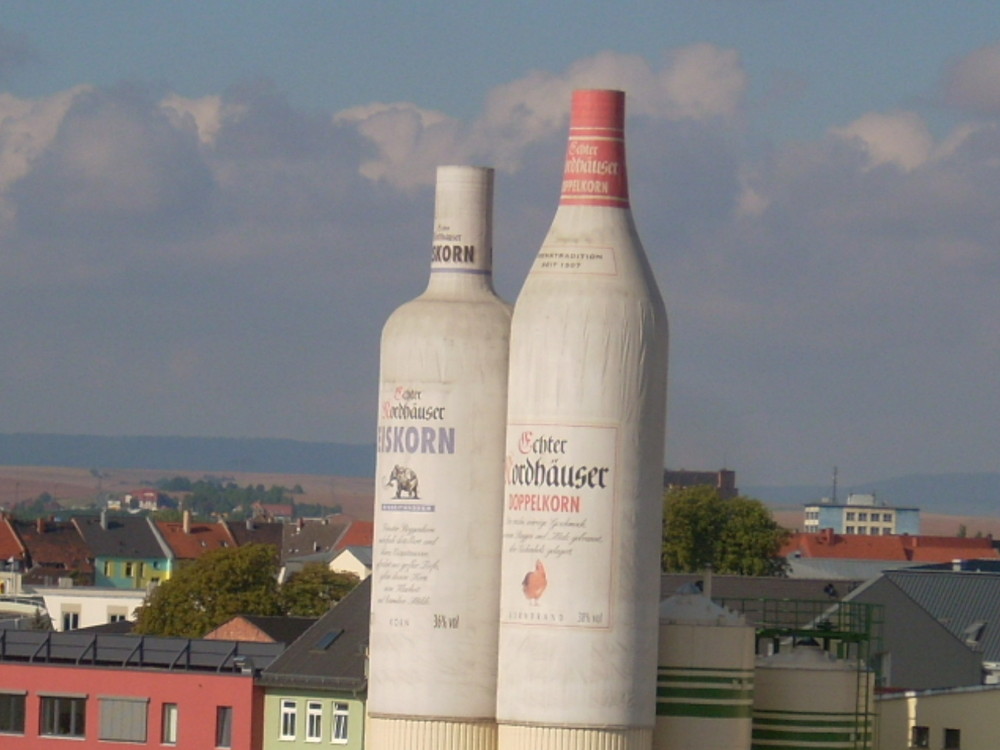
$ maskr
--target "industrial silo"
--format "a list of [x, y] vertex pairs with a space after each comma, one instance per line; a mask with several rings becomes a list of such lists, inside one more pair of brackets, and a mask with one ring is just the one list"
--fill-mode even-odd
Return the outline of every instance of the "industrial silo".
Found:
[[754, 679], [754, 629], [746, 624], [742, 616], [712, 602], [708, 596], [694, 591], [673, 595], [661, 603], [660, 616], [656, 717], [653, 750], [748, 750], [750, 745]]
[[753, 750], [861, 750], [871, 747], [872, 727], [872, 709], [871, 682], [857, 662], [838, 659], [810, 641], [757, 660], [753, 710]]

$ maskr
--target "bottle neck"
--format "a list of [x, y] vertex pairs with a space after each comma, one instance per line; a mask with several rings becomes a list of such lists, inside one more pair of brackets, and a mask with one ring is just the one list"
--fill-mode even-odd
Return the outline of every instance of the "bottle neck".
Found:
[[466, 297], [479, 296], [485, 293], [494, 294], [492, 275], [491, 269], [478, 270], [437, 268], [432, 266], [425, 295], [455, 297]]
[[560, 202], [560, 206], [590, 206], [629, 209], [629, 199], [625, 152], [624, 125], [624, 93], [619, 91], [583, 90], [574, 92], [571, 120]]
[[430, 276], [426, 294], [457, 295], [474, 295], [492, 289], [492, 215], [493, 171], [487, 168], [455, 166], [438, 167], [435, 206], [435, 215]]

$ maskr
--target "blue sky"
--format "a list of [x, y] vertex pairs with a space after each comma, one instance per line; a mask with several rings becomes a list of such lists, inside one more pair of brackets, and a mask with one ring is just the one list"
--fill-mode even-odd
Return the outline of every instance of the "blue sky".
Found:
[[516, 2], [455, 8], [443, 3], [0, 2], [0, 315], [9, 323], [0, 338], [0, 431], [253, 437], [370, 442], [374, 431], [379, 330], [392, 308], [421, 292], [426, 280], [434, 166], [447, 162], [497, 166], [495, 262], [498, 292], [513, 301], [556, 205], [570, 91], [579, 87], [617, 87], [628, 91], [630, 175], [637, 223], [668, 303], [672, 332], [667, 464], [674, 468], [735, 468], [741, 484], [823, 483], [837, 464], [843, 487], [909, 473], [997, 470], [1000, 349], [1000, 9], [992, 2], [783, 2], [763, 0], [599, 4]]

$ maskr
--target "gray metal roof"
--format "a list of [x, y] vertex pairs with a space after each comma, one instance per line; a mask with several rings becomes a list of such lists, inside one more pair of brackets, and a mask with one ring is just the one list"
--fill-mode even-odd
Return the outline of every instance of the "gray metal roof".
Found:
[[907, 561], [887, 561], [832, 558], [798, 558], [788, 557], [787, 561], [790, 569], [788, 575], [791, 578], [839, 579], [846, 580], [866, 580], [878, 577], [885, 570], [912, 567], [920, 564]]
[[269, 665], [284, 648], [283, 644], [125, 635], [77, 631], [62, 632], [19, 630], [2, 630], [0, 634], [0, 662], [19, 662], [111, 667], [122, 669], [146, 669], [189, 670], [221, 672], [251, 673]]
[[931, 569], [907, 569], [886, 572], [883, 576], [943, 625], [960, 640], [983, 654], [984, 661], [1000, 662], [1000, 572], [939, 570]]
[[[780, 600], [821, 600], [830, 598], [839, 599], [858, 586], [863, 580], [857, 579], [846, 580], [831, 578], [818, 578], [812, 579], [757, 576], [713, 575], [711, 579], [711, 595], [712, 599], [753, 598]], [[661, 579], [661, 599], [673, 595], [682, 585], [706, 580], [705, 575], [691, 574], [662, 574]], [[833, 598], [827, 591], [831, 584], [837, 595]]]
[[142, 516], [122, 516], [106, 514], [102, 517], [80, 516], [73, 518], [73, 523], [96, 558], [101, 557], [135, 559], [169, 559], [174, 556], [155, 529], [151, 520]]
[[345, 549], [352, 553], [358, 561], [370, 569], [373, 563], [373, 548], [369, 546], [350, 546]]
[[261, 684], [274, 687], [315, 687], [356, 691], [365, 690], [367, 683], [365, 664], [369, 630], [371, 591], [371, 578], [367, 578], [328, 611], [261, 674]]
[[291, 644], [314, 624], [318, 618], [312, 617], [282, 616], [242, 615], [240, 617], [256, 627], [276, 642]]

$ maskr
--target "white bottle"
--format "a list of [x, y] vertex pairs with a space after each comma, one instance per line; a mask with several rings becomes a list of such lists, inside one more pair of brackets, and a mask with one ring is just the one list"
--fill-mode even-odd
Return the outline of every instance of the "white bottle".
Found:
[[384, 750], [495, 749], [496, 737], [495, 711], [500, 527], [502, 519], [506, 388], [511, 307], [492, 290], [492, 169], [460, 166], [438, 167], [431, 273], [426, 291], [391, 314], [382, 333], [375, 500], [375, 527], [368, 705], [370, 721], [368, 745]]
[[635, 230], [629, 203], [624, 150], [624, 92], [576, 91], [574, 97], [562, 194], [553, 222], [516, 302], [511, 335], [497, 714], [500, 750], [542, 750], [558, 748], [649, 749], [655, 712], [667, 352], [667, 319], [663, 302]]

